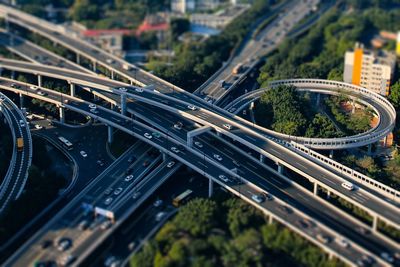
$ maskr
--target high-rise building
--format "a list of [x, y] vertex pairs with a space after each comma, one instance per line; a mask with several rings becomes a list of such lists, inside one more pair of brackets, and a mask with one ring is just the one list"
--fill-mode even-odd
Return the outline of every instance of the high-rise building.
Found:
[[346, 52], [345, 57], [345, 62], [343, 78], [345, 82], [361, 86], [375, 92], [385, 96], [389, 95], [391, 80], [393, 76], [396, 62], [396, 58], [394, 54], [384, 51], [375, 52], [370, 50], [364, 49], [363, 45], [357, 43], [353, 51]]
[[172, 12], [183, 13], [183, 14], [187, 12], [201, 11], [212, 10], [216, 8], [220, 4], [220, 0], [172, 0], [171, 3], [171, 10]]

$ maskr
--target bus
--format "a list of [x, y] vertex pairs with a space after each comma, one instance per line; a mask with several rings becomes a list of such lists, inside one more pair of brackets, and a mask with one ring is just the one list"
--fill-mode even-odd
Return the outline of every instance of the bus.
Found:
[[236, 74], [235, 75], [240, 73], [242, 71], [243, 67], [244, 66], [240, 63], [236, 65], [232, 71], [232, 74]]
[[175, 207], [178, 207], [189, 199], [190, 195], [194, 192], [192, 190], [188, 189], [173, 199], [173, 202], [172, 202]]
[[24, 151], [23, 150], [24, 145], [23, 138], [17, 138], [17, 151], [22, 152], [20, 151]]
[[58, 137], [59, 140], [64, 148], [68, 150], [72, 150], [73, 148], [73, 144], [65, 138], [60, 136], [61, 137]]

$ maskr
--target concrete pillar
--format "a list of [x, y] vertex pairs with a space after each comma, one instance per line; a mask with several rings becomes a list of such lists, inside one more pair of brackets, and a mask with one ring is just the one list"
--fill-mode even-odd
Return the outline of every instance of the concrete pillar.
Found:
[[112, 126], [108, 126], [108, 142], [110, 145], [113, 141], [113, 128]]
[[65, 110], [64, 108], [60, 106], [59, 109], [60, 123], [63, 124], [65, 123]]
[[268, 224], [272, 224], [273, 223], [273, 219], [272, 215], [269, 215], [268, 220]]
[[368, 155], [370, 155], [372, 154], [372, 144], [369, 144], [368, 147], [368, 153], [367, 151]]
[[316, 195], [317, 195], [318, 191], [318, 184], [315, 182], [314, 181], [313, 188], [313, 194]]
[[254, 102], [251, 102], [250, 105], [250, 109], [253, 110], [254, 108]]
[[319, 106], [320, 104], [320, 95], [321, 94], [317, 93], [316, 100], [316, 105]]
[[96, 72], [97, 66], [96, 65], [96, 61], [91, 62], [93, 63], [93, 71]]
[[330, 150], [329, 157], [330, 158], [332, 159], [334, 154], [334, 150], [332, 150], [334, 149]]
[[281, 174], [283, 174], [284, 168], [285, 167], [281, 164], [278, 164], [278, 172]]
[[38, 86], [41, 87], [42, 87], [42, 76], [40, 75], [36, 76], [38, 77]]
[[22, 109], [24, 106], [24, 97], [22, 93], [19, 94], [20, 102], [20, 108]]
[[76, 56], [76, 62], [79, 66], [80, 64], [80, 56], [78, 53]]
[[15, 76], [15, 71], [11, 71], [11, 79], [15, 80], [16, 79]]
[[115, 71], [111, 70], [111, 79], [114, 79], [114, 72]]
[[387, 144], [387, 138], [389, 137], [385, 136], [383, 140], [383, 147], [386, 148]]
[[162, 153], [163, 162], [164, 160], [165, 162], [168, 158], [166, 153]]
[[377, 231], [378, 221], [378, 217], [375, 215], [373, 218], [372, 230], [375, 232]]
[[213, 193], [213, 181], [210, 177], [209, 180], [209, 186], [208, 197], [212, 197]]
[[264, 163], [265, 159], [265, 156], [262, 154], [260, 154], [259, 161], [262, 163]]
[[126, 114], [126, 98], [127, 98], [126, 94], [121, 94], [121, 114], [124, 115]]
[[331, 192], [329, 191], [327, 191], [327, 199], [330, 199]]
[[71, 97], [75, 97], [75, 84], [71, 83], [70, 84], [70, 93]]

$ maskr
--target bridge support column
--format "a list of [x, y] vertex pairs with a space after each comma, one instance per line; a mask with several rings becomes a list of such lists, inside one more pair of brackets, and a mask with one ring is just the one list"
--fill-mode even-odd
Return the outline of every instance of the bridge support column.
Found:
[[80, 64], [80, 54], [77, 53], [76, 56], [76, 62], [79, 66]]
[[15, 71], [11, 71], [11, 79], [15, 80]]
[[108, 142], [110, 145], [113, 141], [113, 127], [109, 125], [108, 128]]
[[352, 113], [355, 113], [355, 102], [356, 101], [352, 100]]
[[22, 109], [24, 105], [24, 97], [22, 93], [19, 94], [20, 104], [20, 108]]
[[214, 183], [212, 179], [210, 177], [209, 180], [209, 184], [208, 197], [212, 197], [213, 193], [213, 183]]
[[383, 139], [383, 147], [385, 148], [387, 145], [387, 138], [389, 137], [385, 136]]
[[95, 73], [97, 69], [96, 62], [96, 61], [91, 62], [93, 63], [93, 70]]
[[126, 104], [127, 98], [126, 94], [121, 94], [121, 114], [124, 115], [126, 114]]
[[283, 174], [284, 170], [284, 166], [283, 165], [278, 163], [278, 173]]
[[265, 161], [265, 156], [262, 154], [260, 154], [259, 161], [262, 163], [266, 162]]
[[378, 217], [375, 215], [373, 218], [372, 227], [372, 231], [375, 232], [377, 231], [378, 223]]
[[328, 189], [327, 194], [327, 199], [331, 199], [330, 198], [331, 193]]
[[321, 96], [318, 92], [317, 94], [316, 99], [316, 105], [319, 106], [320, 104], [320, 100]]
[[70, 93], [71, 97], [75, 97], [75, 84], [71, 83], [70, 84]]
[[318, 194], [318, 184], [315, 182], [314, 181], [313, 188], [313, 194], [316, 195]]
[[193, 138], [201, 134], [210, 130], [211, 130], [211, 127], [207, 126], [203, 126], [201, 127], [191, 131], [187, 132], [187, 145], [190, 147], [194, 146], [193, 145]]
[[329, 157], [330, 158], [332, 159], [334, 154], [334, 150], [332, 150], [334, 149], [330, 150]]
[[250, 105], [250, 110], [253, 110], [254, 108], [254, 102], [251, 102]]
[[166, 161], [168, 158], [166, 153], [162, 153], [162, 157], [163, 161]]
[[114, 72], [115, 71], [111, 70], [111, 79], [114, 80]]
[[59, 119], [61, 124], [64, 124], [65, 122], [65, 111], [64, 107], [59, 107]]
[[272, 224], [273, 223], [273, 219], [272, 215], [269, 215], [268, 220], [268, 224]]
[[372, 154], [372, 144], [369, 144], [368, 146], [368, 150], [367, 154], [370, 155]]
[[42, 76], [40, 75], [36, 76], [38, 77], [38, 86], [41, 87], [42, 87]]

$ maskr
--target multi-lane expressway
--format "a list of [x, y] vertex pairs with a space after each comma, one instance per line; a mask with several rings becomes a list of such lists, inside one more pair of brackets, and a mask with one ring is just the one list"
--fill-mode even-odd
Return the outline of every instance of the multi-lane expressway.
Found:
[[[215, 151], [215, 141], [207, 141], [210, 137], [204, 139], [200, 139], [203, 144], [204, 151], [194, 164], [198, 166], [205, 166], [194, 168], [202, 174], [209, 171], [214, 167], [214, 172], [213, 177], [218, 177], [222, 170], [216, 170], [214, 164], [210, 164], [213, 153], [220, 153], [224, 158], [222, 162], [230, 168], [234, 167], [232, 160], [235, 159], [243, 163], [243, 169], [241, 166], [241, 174], [255, 184], [262, 188], [254, 190], [254, 186], [248, 186], [242, 183], [236, 184], [233, 179], [227, 183], [231, 191], [235, 187], [240, 196], [248, 199], [259, 189], [270, 192], [274, 196], [276, 200], [283, 199], [285, 203], [298, 209], [303, 213], [310, 215], [324, 224], [331, 226], [337, 231], [341, 233], [346, 233], [346, 238], [360, 242], [370, 250], [377, 254], [388, 249], [384, 247], [391, 247], [390, 243], [387, 244], [377, 236], [373, 235], [369, 236], [367, 242], [363, 241], [361, 236], [353, 229], [358, 229], [361, 225], [353, 220], [346, 220], [346, 217], [341, 218], [341, 213], [334, 210], [327, 205], [320, 205], [323, 203], [314, 203], [310, 204], [309, 200], [311, 193], [307, 193], [297, 187], [292, 185], [270, 170], [266, 166], [262, 168], [254, 168], [259, 162], [254, 159], [247, 163], [246, 154], [239, 151], [235, 154], [229, 147]], [[69, 101], [68, 106], [69, 109], [79, 111], [102, 120], [101, 117], [108, 117], [104, 114], [114, 114], [104, 122], [111, 125], [113, 121], [121, 121], [129, 130], [133, 127], [127, 122], [120, 120], [125, 120], [123, 116], [117, 113], [98, 107], [99, 113], [95, 114], [91, 114], [87, 103], [81, 104], [82, 100], [71, 98], [64, 94], [63, 99]], [[48, 93], [47, 97], [42, 97], [34, 90], [22, 88], [25, 84], [21, 83], [21, 88], [19, 92], [45, 100], [50, 101], [49, 98], [55, 103], [61, 104], [59, 92], [45, 91]], [[1, 87], [8, 90], [17, 91], [9, 85], [14, 81], [2, 79]], [[150, 140], [143, 137], [144, 131], [141, 131], [134, 125], [135, 134], [141, 134], [138, 136], [147, 141]], [[172, 137], [167, 137], [164, 143], [168, 148], [173, 142]], [[311, 234], [315, 233], [315, 229], [301, 229]], [[179, 147], [180, 153], [184, 153], [186, 159], [188, 150], [183, 151], [183, 147]], [[269, 209], [276, 212], [279, 202]], [[225, 175], [227, 177], [234, 176], [229, 170]], [[266, 171], [270, 172], [268, 179], [264, 179]], [[159, 140], [160, 138], [153, 137], [151, 140]], [[385, 245], [377, 245], [383, 241]], [[223, 182], [217, 178], [216, 180], [221, 183]], [[296, 224], [297, 219], [291, 222]], [[393, 253], [397, 250], [393, 247]], [[147, 132], [155, 131], [148, 129]], [[171, 153], [172, 157], [176, 153]], [[336, 235], [331, 232], [330, 235]], [[191, 163], [189, 166], [194, 167]]]
[[[214, 111], [204, 108], [199, 105], [193, 110], [187, 107], [193, 104], [190, 98], [184, 98], [185, 94], [179, 94], [172, 92], [168, 94], [162, 94], [152, 90], [143, 89], [137, 90], [133, 87], [126, 92], [117, 89], [122, 86], [127, 86], [124, 83], [53, 67], [42, 66], [33, 64], [10, 60], [0, 59], [0, 63], [3, 68], [22, 72], [48, 76], [69, 81], [71, 83], [92, 87], [121, 95], [122, 101], [127, 98], [131, 98], [163, 109], [171, 112], [202, 125], [208, 126], [221, 134], [226, 136], [264, 156], [269, 158], [278, 164], [285, 166], [311, 180], [317, 185], [325, 188], [337, 195], [358, 206], [370, 212], [375, 219], [379, 218], [398, 228], [400, 219], [397, 215], [398, 209], [396, 192], [392, 199], [383, 192], [375, 192], [379, 189], [371, 185], [363, 183], [357, 183], [359, 193], [365, 197], [366, 201], [363, 202], [356, 198], [353, 193], [341, 187], [341, 183], [348, 179], [347, 176], [332, 172], [318, 165], [314, 160], [304, 157], [285, 146], [271, 140], [260, 134], [254, 126], [249, 127], [245, 126], [248, 122], [238, 117], [231, 116], [223, 116], [222, 112]], [[126, 103], [122, 103], [121, 108], [126, 110]], [[395, 202], [386, 201], [385, 199], [395, 200]], [[225, 125], [230, 125], [231, 129], [227, 129]], [[178, 97], [187, 100], [182, 101]], [[365, 189], [371, 189], [371, 186], [375, 191]]]
[[[4, 211], [11, 202], [19, 197], [23, 191], [26, 182], [28, 177], [28, 171], [31, 164], [32, 154], [32, 140], [28, 124], [21, 110], [6, 96], [0, 93], [0, 110], [11, 129], [13, 144], [13, 152], [6, 175], [2, 181], [0, 187], [0, 213]], [[23, 143], [18, 144], [18, 140]]]
[[[205, 104], [201, 101], [195, 98], [193, 98], [184, 93], [181, 93], [179, 89], [170, 86], [165, 87], [165, 83], [159, 82], [161, 81], [155, 80], [159, 83], [158, 85], [155, 81], [153, 84], [157, 85], [157, 90], [159, 90], [162, 92], [166, 92], [173, 93], [172, 95], [175, 97], [179, 96], [181, 98], [186, 101], [189, 101], [189, 103], [195, 103], [196, 106], [211, 108]], [[187, 116], [187, 112], [193, 113], [195, 112], [187, 111], [187, 107], [188, 103], [182, 103], [178, 101], [177, 105], [178, 103], [184, 104], [179, 107], [185, 109], [180, 111], [174, 110], [172, 111], [174, 112], [181, 115]], [[204, 121], [205, 119], [209, 119], [209, 117], [204, 118], [204, 115], [209, 116], [211, 116], [207, 113], [202, 110], [200, 111], [203, 111], [203, 117], [200, 121], [200, 119], [194, 120], [201, 124], [205, 124]], [[223, 126], [220, 122], [218, 129], [212, 125], [211, 127], [213, 127], [222, 132], [227, 135], [227, 132], [222, 128]], [[226, 114], [226, 112], [222, 112], [221, 110], [215, 109], [218, 111], [217, 115], [221, 115], [219, 114], [218, 113], [219, 111], [224, 117]], [[165, 99], [159, 99], [157, 100], [172, 101], [170, 98], [161, 97]], [[118, 62], [119, 65], [114, 67], [118, 68], [123, 69], [123, 63], [119, 64]], [[97, 87], [99, 87], [96, 83], [92, 83], [88, 85], [90, 86]], [[114, 83], [113, 87], [123, 86], [124, 85]], [[242, 130], [240, 126], [235, 125], [238, 129]], [[165, 109], [166, 107], [161, 105], [160, 107]], [[150, 101], [150, 104], [155, 104], [153, 100], [153, 102]], [[188, 117], [193, 120], [194, 118], [191, 116]], [[150, 95], [156, 95], [155, 93], [151, 94], [151, 92], [150, 91]], [[395, 215], [397, 210], [393, 210]], [[88, 87], [87, 83], [83, 85]], [[135, 75], [134, 71], [131, 75]], [[147, 89], [144, 93], [148, 93]], [[77, 84], [80, 84], [80, 81], [78, 81]], [[129, 95], [128, 95], [129, 98], [133, 96]], [[143, 98], [138, 100], [143, 101]], [[55, 34], [56, 36], [61, 34]], [[218, 118], [216, 119], [220, 119], [222, 118]], [[104, 89], [104, 86], [103, 88], [100, 89]], [[145, 96], [148, 97], [149, 95]], [[243, 123], [243, 121], [240, 122]], [[145, 83], [148, 84], [150, 83]], [[232, 118], [235, 119], [237, 118]]]

